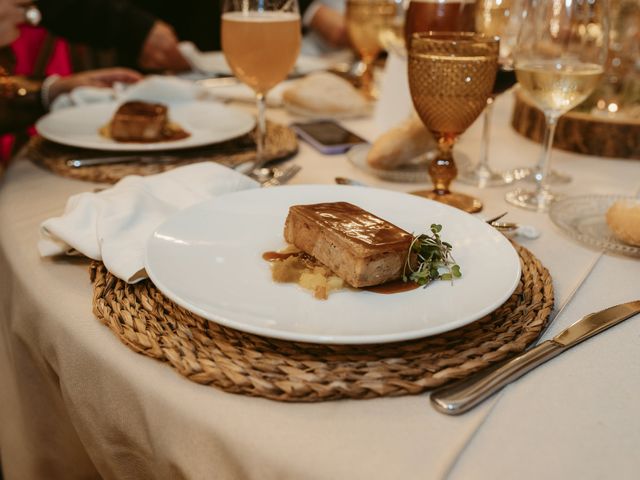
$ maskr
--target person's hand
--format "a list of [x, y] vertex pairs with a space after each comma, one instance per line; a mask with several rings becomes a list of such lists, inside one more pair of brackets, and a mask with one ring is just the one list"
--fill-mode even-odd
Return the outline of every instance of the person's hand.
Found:
[[0, 0], [0, 46], [8, 45], [18, 37], [19, 33], [18, 26], [26, 20], [25, 14], [27, 6], [31, 4], [32, 0]]
[[322, 4], [317, 10], [310, 23], [311, 29], [315, 31], [330, 45], [335, 48], [348, 46], [349, 42], [347, 31], [345, 18], [343, 14]]
[[180, 71], [189, 70], [190, 66], [178, 49], [178, 40], [172, 28], [164, 22], [157, 21], [153, 26], [146, 39], [141, 52], [138, 63], [141, 68], [145, 70], [163, 70]]
[[115, 82], [126, 83], [135, 83], [141, 79], [142, 75], [132, 70], [121, 68], [110, 68], [90, 71], [59, 78], [49, 87], [49, 100], [52, 102], [59, 94], [67, 93], [75, 88], [83, 86], [105, 87], [111, 87]]

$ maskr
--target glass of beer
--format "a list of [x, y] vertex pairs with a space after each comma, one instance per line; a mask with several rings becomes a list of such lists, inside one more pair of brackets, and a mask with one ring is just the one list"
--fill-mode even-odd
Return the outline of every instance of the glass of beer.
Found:
[[438, 153], [429, 166], [429, 173], [434, 186], [433, 190], [419, 191], [413, 193], [471, 212], [482, 210], [482, 203], [477, 199], [467, 195], [450, 191], [449, 186], [458, 174], [452, 151], [456, 138], [470, 126], [484, 109], [494, 86], [498, 64], [499, 42], [496, 38], [470, 32], [429, 32], [414, 34], [410, 43], [408, 66], [409, 86], [414, 107], [424, 124], [438, 142]]
[[469, 32], [475, 31], [475, 0], [411, 0], [409, 6], [406, 17], [405, 27], [406, 43], [408, 45], [414, 33], [431, 31], [452, 32], [462, 31]]
[[560, 2], [550, 2], [546, 0], [525, 0], [525, 13], [521, 30], [514, 52], [516, 75], [523, 94], [545, 114], [546, 126], [539, 174], [535, 174], [536, 190], [518, 189], [506, 194], [506, 201], [516, 206], [541, 212], [547, 211], [551, 203], [558, 195], [550, 191], [548, 179], [551, 151], [555, 130], [559, 117], [584, 101], [600, 83], [608, 53], [608, 12], [606, 0], [564, 0]]
[[373, 78], [373, 64], [383, 47], [380, 38], [381, 34], [388, 30], [388, 26], [392, 24], [396, 13], [396, 3], [392, 0], [347, 0], [346, 11], [346, 22], [349, 39], [353, 47], [361, 58], [363, 66], [360, 78], [361, 88], [364, 94], [370, 98], [376, 98], [377, 94], [375, 90]]
[[256, 133], [257, 159], [259, 163], [265, 160], [264, 154], [266, 131], [265, 109], [267, 93], [276, 85], [286, 78], [293, 68], [299, 53], [301, 42], [301, 24], [297, 0], [224, 0], [221, 33], [222, 48], [226, 59], [236, 77], [251, 88], [255, 93], [257, 105], [257, 126]]

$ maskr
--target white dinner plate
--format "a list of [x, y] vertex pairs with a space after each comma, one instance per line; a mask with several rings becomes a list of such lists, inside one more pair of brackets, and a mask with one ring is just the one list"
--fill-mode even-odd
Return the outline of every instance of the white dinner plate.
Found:
[[[149, 277], [164, 294], [181, 306], [205, 318], [239, 330], [280, 339], [318, 343], [353, 344], [390, 342], [424, 337], [465, 325], [496, 309], [508, 299], [520, 279], [519, 256], [505, 237], [478, 218], [448, 206], [408, 194], [363, 187], [308, 185], [249, 190], [220, 196], [182, 211], [157, 228], [147, 243], [146, 268]], [[443, 225], [442, 238], [452, 244], [454, 258], [460, 266], [463, 277], [454, 281], [436, 281], [424, 288], [388, 295], [349, 289], [332, 292], [327, 300], [316, 300], [310, 292], [294, 284], [281, 284], [272, 282], [269, 263], [262, 259], [262, 253], [284, 248], [283, 227], [290, 205], [347, 200], [411, 232], [425, 232], [433, 222]]]
[[142, 143], [117, 142], [101, 135], [99, 130], [109, 122], [119, 105], [114, 102], [73, 107], [52, 112], [40, 119], [36, 125], [37, 132], [46, 139], [63, 144], [83, 148], [119, 151], [151, 151], [170, 150], [196, 147], [221, 142], [246, 134], [254, 128], [255, 120], [253, 116], [245, 112], [212, 101], [185, 101], [183, 102], [168, 103], [170, 120], [178, 124], [191, 135], [187, 138], [174, 141]]

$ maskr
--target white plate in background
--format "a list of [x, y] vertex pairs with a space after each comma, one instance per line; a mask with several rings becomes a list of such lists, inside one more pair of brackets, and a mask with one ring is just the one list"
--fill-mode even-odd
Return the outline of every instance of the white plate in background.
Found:
[[41, 118], [36, 125], [37, 132], [46, 139], [63, 144], [83, 148], [114, 151], [158, 151], [197, 147], [224, 141], [246, 134], [255, 127], [255, 119], [249, 113], [211, 101], [192, 100], [194, 101], [172, 102], [168, 103], [170, 120], [188, 132], [190, 136], [181, 140], [146, 143], [118, 142], [100, 135], [100, 129], [109, 123], [119, 104], [115, 102], [78, 106], [54, 111]]

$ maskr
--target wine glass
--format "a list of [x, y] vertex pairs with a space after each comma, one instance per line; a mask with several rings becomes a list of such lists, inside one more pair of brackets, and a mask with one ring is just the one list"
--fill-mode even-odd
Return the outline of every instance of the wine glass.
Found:
[[551, 151], [555, 130], [559, 117], [585, 100], [597, 86], [603, 73], [608, 47], [608, 14], [606, 0], [565, 0], [551, 2], [547, 0], [525, 0], [523, 22], [514, 53], [516, 75], [524, 94], [545, 113], [546, 129], [543, 145], [542, 168], [536, 178], [536, 189], [532, 191], [521, 188], [508, 193], [506, 197], [507, 202], [519, 207], [542, 212], [548, 210], [550, 203], [558, 196], [550, 191], [547, 176], [549, 172]]
[[396, 13], [396, 6], [393, 0], [347, 0], [346, 9], [346, 23], [348, 35], [351, 43], [361, 58], [363, 67], [360, 72], [361, 91], [369, 98], [376, 99], [377, 93], [374, 85], [373, 70], [373, 64], [382, 49], [382, 45], [380, 41], [380, 33], [386, 30], [387, 26], [392, 23]]
[[406, 58], [407, 53], [405, 41], [405, 23], [407, 8], [408, 10], [409, 0], [391, 0], [394, 6], [394, 14], [379, 32], [379, 39], [382, 48], [388, 52], [396, 55], [402, 58]]
[[256, 162], [260, 164], [266, 162], [265, 153], [266, 123], [265, 114], [267, 93], [276, 85], [286, 78], [293, 68], [299, 53], [301, 42], [301, 24], [297, 0], [224, 0], [221, 29], [221, 43], [225, 57], [235, 76], [255, 92], [257, 107], [257, 126], [256, 133], [257, 157]]
[[456, 138], [470, 126], [483, 110], [492, 91], [498, 67], [499, 42], [496, 38], [469, 32], [428, 32], [414, 34], [410, 42], [408, 69], [410, 91], [415, 109], [428, 130], [434, 135], [438, 145], [437, 156], [430, 162], [429, 173], [434, 186], [434, 190], [413, 192], [418, 195], [442, 202], [469, 212], [476, 212], [482, 210], [482, 203], [473, 197], [449, 191], [449, 186], [457, 173], [452, 151]]
[[475, 165], [462, 170], [457, 177], [460, 182], [481, 188], [507, 185], [529, 173], [519, 169], [502, 172], [496, 172], [489, 166], [489, 146], [493, 105], [496, 96], [511, 88], [517, 82], [513, 66], [512, 51], [521, 23], [521, 0], [478, 0], [476, 5], [475, 20], [476, 31], [489, 36], [496, 36], [500, 38], [499, 68], [492, 94], [489, 98], [483, 116], [482, 142], [479, 160]]

